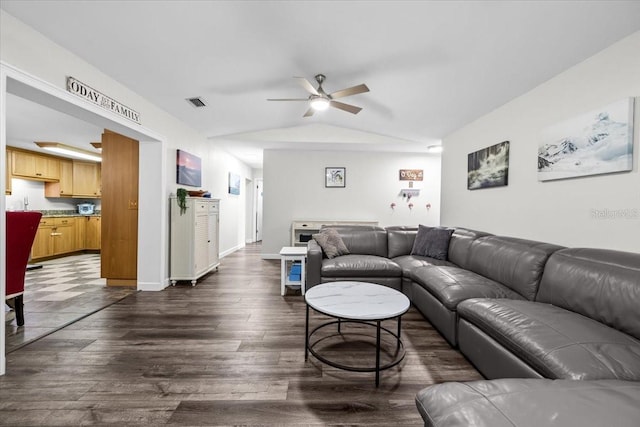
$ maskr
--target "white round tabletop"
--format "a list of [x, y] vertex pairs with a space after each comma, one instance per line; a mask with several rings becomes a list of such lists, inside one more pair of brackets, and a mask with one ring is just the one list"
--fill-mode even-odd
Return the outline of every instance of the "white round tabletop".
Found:
[[386, 286], [366, 282], [344, 281], [318, 284], [305, 292], [305, 300], [307, 305], [319, 312], [338, 318], [354, 320], [383, 320], [399, 316], [405, 313], [410, 307], [409, 299], [404, 294]]

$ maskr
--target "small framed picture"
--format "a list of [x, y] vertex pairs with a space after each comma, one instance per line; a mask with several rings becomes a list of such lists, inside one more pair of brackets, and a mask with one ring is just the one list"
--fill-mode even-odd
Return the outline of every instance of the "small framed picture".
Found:
[[239, 195], [240, 193], [240, 176], [236, 174], [229, 172], [229, 178], [228, 193], [234, 195]]
[[330, 188], [344, 188], [346, 185], [346, 167], [325, 167], [325, 187]]

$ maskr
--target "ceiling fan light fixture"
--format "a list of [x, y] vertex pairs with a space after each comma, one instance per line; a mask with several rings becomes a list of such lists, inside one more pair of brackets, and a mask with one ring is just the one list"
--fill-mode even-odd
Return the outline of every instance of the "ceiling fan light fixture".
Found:
[[330, 100], [326, 98], [322, 97], [316, 97], [311, 99], [310, 104], [311, 108], [312, 108], [317, 111], [323, 111], [328, 109], [330, 105]]
[[35, 142], [36, 145], [45, 150], [79, 159], [90, 160], [101, 163], [102, 159], [100, 154], [87, 151], [74, 147], [55, 142]]

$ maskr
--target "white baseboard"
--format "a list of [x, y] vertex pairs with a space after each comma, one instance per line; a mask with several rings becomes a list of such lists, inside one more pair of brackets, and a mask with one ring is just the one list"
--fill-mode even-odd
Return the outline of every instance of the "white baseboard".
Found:
[[219, 254], [219, 258], [223, 258], [228, 255], [229, 255], [232, 253], [245, 247], [245, 244], [240, 244], [242, 245], [237, 245], [237, 246], [227, 250]]
[[160, 291], [166, 288], [169, 284], [169, 283], [168, 279], [165, 279], [164, 283], [158, 282], [138, 282], [137, 285], [137, 290], [144, 291]]
[[279, 253], [275, 253], [277, 254], [261, 254], [261, 258], [264, 259], [281, 259], [281, 257]]

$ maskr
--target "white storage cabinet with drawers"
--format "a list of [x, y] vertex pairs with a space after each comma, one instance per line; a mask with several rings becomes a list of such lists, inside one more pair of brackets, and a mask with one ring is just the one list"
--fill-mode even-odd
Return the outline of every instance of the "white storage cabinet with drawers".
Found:
[[193, 197], [186, 197], [187, 210], [181, 214], [176, 197], [171, 197], [170, 202], [170, 280], [172, 285], [181, 280], [189, 280], [194, 286], [198, 279], [219, 266], [219, 199], [212, 199]]

